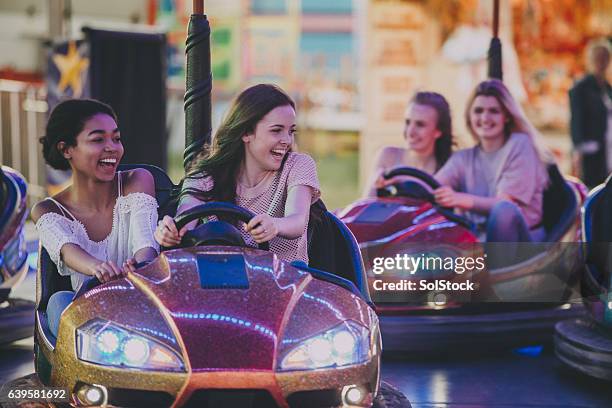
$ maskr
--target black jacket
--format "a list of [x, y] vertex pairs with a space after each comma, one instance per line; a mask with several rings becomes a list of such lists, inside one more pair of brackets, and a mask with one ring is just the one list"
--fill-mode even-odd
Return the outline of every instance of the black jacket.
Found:
[[[596, 186], [604, 181], [608, 173], [606, 158], [606, 145], [607, 109], [602, 100], [602, 90], [593, 75], [587, 75], [576, 83], [569, 93], [571, 112], [570, 128], [572, 140], [575, 148], [583, 153], [582, 168], [584, 182], [590, 187]], [[586, 142], [596, 142], [596, 148], [591, 151], [585, 151]], [[605, 84], [606, 91], [612, 99], [612, 88], [609, 83]]]

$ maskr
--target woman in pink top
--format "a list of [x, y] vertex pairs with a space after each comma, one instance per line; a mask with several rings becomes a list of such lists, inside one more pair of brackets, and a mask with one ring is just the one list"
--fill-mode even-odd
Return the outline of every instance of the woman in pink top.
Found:
[[[310, 206], [320, 197], [315, 161], [306, 154], [295, 153], [291, 151], [296, 131], [296, 120], [295, 105], [291, 98], [278, 87], [268, 84], [260, 84], [244, 90], [233, 103], [228, 114], [216, 132], [211, 146], [206, 146], [193, 164], [185, 179], [177, 213], [181, 213], [205, 201], [223, 201], [237, 204], [257, 214], [246, 226], [243, 236], [248, 245], [270, 241], [270, 250], [286, 261], [300, 260], [308, 263], [307, 244], [307, 230]], [[195, 221], [177, 232], [173, 219], [167, 216], [159, 224], [155, 234], [156, 240], [163, 246], [173, 246], [178, 244], [185, 232], [195, 226]]]
[[466, 111], [466, 121], [469, 129], [477, 143], [474, 147], [455, 152], [444, 166], [434, 176], [443, 186], [434, 191], [437, 204], [462, 210], [480, 227], [480, 232], [485, 233], [488, 242], [519, 242], [542, 241], [546, 235], [542, 226], [543, 194], [548, 182], [546, 164], [553, 162], [550, 153], [539, 145], [539, 134], [526, 118], [521, 108], [501, 81], [493, 79], [480, 83], [469, 100]]

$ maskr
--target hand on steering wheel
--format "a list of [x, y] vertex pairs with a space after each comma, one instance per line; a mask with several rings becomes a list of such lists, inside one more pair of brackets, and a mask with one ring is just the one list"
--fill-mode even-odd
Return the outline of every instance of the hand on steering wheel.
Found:
[[259, 214], [254, 217], [250, 220], [246, 226], [246, 231], [251, 234], [251, 235], [257, 244], [269, 241], [277, 236], [279, 231], [274, 218], [273, 218], [267, 214]]
[[128, 270], [123, 268], [119, 268], [114, 262], [110, 261], [95, 261], [97, 262], [89, 267], [89, 275], [95, 277], [99, 282], [104, 283], [117, 279], [127, 276]]
[[[443, 186], [433, 177], [429, 174], [419, 169], [408, 167], [398, 167], [384, 174], [384, 179], [392, 179], [398, 176], [408, 176], [413, 177], [423, 182], [432, 189], [434, 193], [429, 192], [425, 192], [425, 199], [431, 203], [437, 210], [447, 218], [471, 230], [474, 230], [474, 224], [469, 220], [453, 212], [453, 207], [461, 207], [461, 205], [467, 205], [467, 198], [465, 194], [456, 192], [449, 187]], [[391, 185], [385, 188], [390, 189]], [[439, 197], [441, 201], [437, 201]], [[396, 192], [399, 189], [395, 188]]]
[[173, 218], [167, 215], [163, 219], [159, 221], [158, 225], [154, 233], [154, 237], [158, 244], [164, 247], [171, 247], [179, 245], [183, 236], [184, 236], [188, 229], [188, 226], [186, 225], [179, 230], [176, 226]]
[[433, 191], [435, 202], [439, 205], [443, 207], [466, 209], [469, 209], [473, 207], [473, 199], [468, 195], [454, 190], [449, 186], [442, 186]]

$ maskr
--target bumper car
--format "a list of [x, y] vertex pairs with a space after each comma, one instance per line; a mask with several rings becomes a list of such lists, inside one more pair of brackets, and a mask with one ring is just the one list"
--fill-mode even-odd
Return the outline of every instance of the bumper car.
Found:
[[[454, 347], [478, 350], [483, 344], [507, 348], [550, 340], [554, 326], [559, 320], [584, 314], [582, 306], [571, 301], [576, 298], [583, 261], [578, 243], [580, 236], [580, 206], [587, 191], [581, 182], [563, 179], [556, 166], [548, 168], [551, 182], [544, 195], [544, 225], [547, 243], [514, 244], [518, 249], [509, 262], [500, 263], [492, 254], [506, 251], [505, 243], [485, 244], [479, 242], [470, 221], [447, 208], [442, 208], [435, 204], [431, 191], [440, 185], [428, 174], [413, 168], [397, 168], [388, 173], [385, 177], [410, 176], [415, 180], [394, 183], [378, 191], [377, 197], [360, 200], [350, 205], [338, 214], [357, 238], [365, 263], [369, 290], [378, 313], [385, 351], [443, 352]], [[403, 263], [406, 258], [416, 259], [420, 266]]]
[[[48, 327], [46, 308], [50, 296], [58, 290], [70, 289], [70, 280], [59, 275], [45, 250], [41, 247], [38, 267], [34, 349], [37, 381], [47, 385], [69, 389], [72, 406], [171, 407], [346, 407], [389, 406], [385, 397], [387, 391], [395, 406], [411, 406], [404, 397], [380, 382], [381, 337], [378, 320], [369, 297], [363, 261], [355, 238], [345, 225], [319, 203], [313, 207], [317, 222], [309, 226], [309, 265], [281, 261], [262, 244], [257, 248], [246, 247], [235, 223], [249, 221], [254, 214], [232, 204], [206, 203], [174, 219], [178, 228], [197, 218], [217, 215], [219, 220], [205, 223], [186, 234], [180, 247], [164, 251], [159, 257], [122, 279], [103, 284], [92, 281], [81, 288], [61, 317], [57, 337], [53, 336]], [[194, 1], [194, 11], [189, 24], [187, 43], [185, 169], [204, 143], [210, 142], [211, 120], [210, 28], [203, 12], [203, 2]], [[161, 169], [145, 165], [122, 168], [145, 167], [153, 174], [160, 215], [174, 215], [174, 210], [166, 202], [175, 186]]]
[[[217, 407], [221, 405], [247, 407], [345, 407], [371, 406], [379, 388], [381, 342], [377, 316], [370, 306], [363, 267], [356, 242], [343, 224], [328, 213], [328, 220], [337, 226], [337, 236], [349, 238], [335, 244], [346, 253], [338, 255], [354, 260], [344, 264], [344, 275], [354, 275], [353, 281], [338, 276], [332, 271], [321, 271], [299, 263], [290, 264], [280, 260], [263, 245], [258, 248], [247, 248], [234, 224], [220, 221], [205, 223], [185, 236], [181, 248], [164, 251], [157, 259], [125, 278], [104, 284], [86, 284], [61, 316], [57, 339], [49, 331], [45, 309], [52, 292], [70, 287], [69, 279], [60, 276], [42, 247], [38, 268], [35, 343], [35, 363], [37, 376], [43, 384], [70, 389], [73, 406], [172, 406]], [[248, 210], [226, 203], [207, 203], [176, 218], [177, 227], [194, 219], [214, 215], [247, 223], [253, 215]], [[154, 173], [159, 202], [173, 184], [161, 170], [146, 166]]]
[[558, 323], [555, 329], [555, 353], [564, 364], [575, 370], [595, 378], [612, 381], [612, 228], [612, 177], [606, 183], [597, 187], [589, 194], [583, 207], [583, 223], [582, 223], [586, 269], [582, 277], [581, 288], [583, 299], [588, 315], [584, 318], [568, 320]]
[[34, 303], [23, 299], [9, 298], [10, 293], [25, 277], [28, 271], [26, 245], [23, 230], [27, 215], [26, 198], [26, 192], [27, 186], [23, 177], [17, 172], [10, 168], [4, 166], [0, 168], [0, 346], [14, 341], [32, 336], [33, 332], [33, 325]]

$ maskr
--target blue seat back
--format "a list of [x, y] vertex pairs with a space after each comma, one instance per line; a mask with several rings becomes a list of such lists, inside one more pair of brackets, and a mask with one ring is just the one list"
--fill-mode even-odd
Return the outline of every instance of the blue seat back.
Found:
[[582, 281], [582, 290], [585, 297], [598, 296], [612, 289], [612, 216], [612, 176], [603, 184], [593, 189], [589, 194], [583, 206], [582, 213], [582, 222], [585, 258], [587, 265], [586, 275]]
[[543, 217], [542, 222], [546, 232], [546, 242], [555, 242], [559, 240], [571, 226], [575, 222], [579, 209], [579, 203], [574, 190], [563, 177], [555, 164], [548, 167], [549, 184], [547, 188], [544, 192], [543, 201]]
[[159, 206], [158, 215], [160, 219], [166, 215], [175, 216], [177, 203], [175, 198], [178, 194], [178, 186], [174, 185], [173, 183], [166, 173], [160, 168], [156, 166], [148, 164], [123, 164], [119, 166], [118, 170], [125, 171], [140, 168], [148, 170], [152, 174], [155, 183], [156, 199]]
[[353, 234], [344, 223], [326, 209], [321, 200], [320, 200], [311, 206], [308, 236], [309, 247], [308, 251], [309, 259], [309, 267], [335, 275], [350, 281], [359, 291], [366, 301], [370, 302], [366, 273], [358, 244]]

